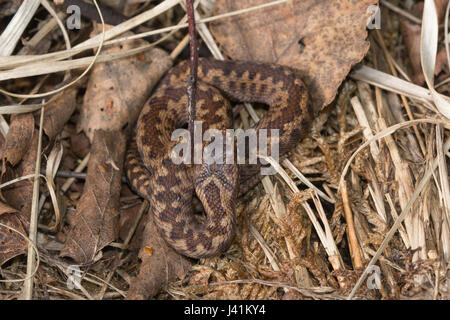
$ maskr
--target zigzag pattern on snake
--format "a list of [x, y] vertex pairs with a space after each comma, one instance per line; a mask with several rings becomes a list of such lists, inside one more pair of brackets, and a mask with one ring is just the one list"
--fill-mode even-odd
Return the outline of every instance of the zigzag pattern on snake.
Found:
[[[134, 190], [149, 201], [155, 222], [163, 238], [179, 253], [194, 258], [210, 257], [223, 252], [231, 242], [234, 230], [235, 220], [234, 210], [237, 197], [245, 193], [260, 180], [260, 165], [212, 164], [187, 165], [173, 163], [170, 156], [172, 149], [179, 141], [171, 141], [172, 132], [176, 129], [184, 127], [188, 121], [187, 81], [190, 67], [186, 61], [171, 69], [142, 110], [137, 122], [135, 134], [129, 143], [125, 161], [125, 169], [130, 183]], [[215, 128], [221, 130], [232, 127], [232, 109], [228, 99], [245, 102], [259, 102], [269, 105], [269, 110], [254, 128], [257, 132], [261, 129], [279, 129], [279, 152], [281, 157], [298, 142], [307, 130], [312, 117], [307, 90], [297, 71], [291, 68], [272, 64], [204, 59], [199, 59], [197, 101], [196, 105], [197, 119], [202, 121], [203, 133], [208, 128]], [[203, 206], [207, 219], [201, 223], [194, 215], [194, 194], [199, 199]]]

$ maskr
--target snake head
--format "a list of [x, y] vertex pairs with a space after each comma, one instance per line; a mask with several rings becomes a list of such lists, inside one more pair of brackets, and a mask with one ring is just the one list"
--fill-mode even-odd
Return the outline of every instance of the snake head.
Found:
[[[208, 189], [215, 189], [219, 195], [222, 194], [224, 198], [231, 200], [236, 197], [239, 191], [239, 167], [235, 164], [205, 164], [194, 165], [194, 184], [196, 192], [200, 199], [204, 191]], [[207, 194], [213, 194], [212, 192]]]
[[194, 166], [194, 186], [197, 196], [202, 203], [207, 218], [206, 225], [206, 229], [208, 229], [210, 234], [222, 235], [222, 239], [227, 239], [222, 246], [221, 250], [231, 242], [235, 221], [235, 206], [239, 190], [239, 170], [237, 164], [202, 164]]

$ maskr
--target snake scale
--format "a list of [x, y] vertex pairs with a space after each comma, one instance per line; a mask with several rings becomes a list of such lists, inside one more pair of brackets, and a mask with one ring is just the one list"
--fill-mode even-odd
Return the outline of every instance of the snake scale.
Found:
[[[260, 164], [174, 164], [170, 155], [177, 141], [171, 141], [171, 134], [175, 129], [186, 127], [188, 115], [187, 81], [189, 74], [189, 65], [185, 60], [170, 70], [143, 108], [136, 124], [135, 133], [129, 141], [125, 162], [125, 169], [129, 182], [134, 190], [149, 201], [155, 222], [163, 238], [179, 253], [192, 258], [203, 258], [219, 254], [227, 248], [233, 237], [235, 221], [234, 211], [237, 198], [255, 185], [260, 179]], [[307, 90], [297, 70], [285, 66], [239, 61], [223, 61], [199, 58], [196, 98], [197, 120], [201, 120], [204, 128], [215, 128], [221, 130], [232, 127], [232, 110], [229, 100], [245, 102], [257, 102], [267, 104], [269, 108], [265, 115], [253, 128], [257, 131], [261, 129], [279, 129], [279, 151], [280, 157], [291, 149], [302, 137], [308, 127], [312, 117]], [[195, 194], [200, 201], [207, 217], [201, 222], [195, 215]]]

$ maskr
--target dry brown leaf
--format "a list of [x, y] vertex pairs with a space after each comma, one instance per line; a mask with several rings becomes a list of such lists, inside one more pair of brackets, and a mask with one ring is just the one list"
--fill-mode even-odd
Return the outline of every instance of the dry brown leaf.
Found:
[[[21, 233], [26, 235], [29, 225], [29, 219], [31, 208], [31, 202], [33, 190], [33, 183], [31, 178], [26, 180], [20, 181], [3, 188], [0, 191], [2, 198], [0, 202], [0, 223], [4, 224], [12, 228]], [[32, 138], [31, 144], [28, 148], [21, 161], [13, 168], [9, 162], [4, 161], [0, 183], [4, 183], [12, 180], [16, 178], [33, 174], [36, 162], [36, 152], [38, 140], [38, 133], [31, 134]], [[0, 266], [10, 259], [25, 252], [28, 245], [26, 240], [16, 232], [0, 226]], [[24, 117], [29, 121], [34, 118], [30, 115], [32, 117]], [[15, 121], [19, 120], [16, 116]]]
[[6, 139], [5, 146], [2, 153], [2, 159], [4, 163], [7, 162], [14, 166], [19, 162], [30, 149], [30, 145], [33, 137], [35, 120], [31, 113], [26, 113], [24, 114], [19, 114], [12, 116], [9, 130]]
[[[315, 111], [320, 110], [334, 99], [339, 86], [350, 70], [352, 66], [362, 60], [369, 48], [369, 44], [366, 40], [367, 35], [366, 26], [369, 18], [368, 7], [378, 2], [374, 0], [305, 0], [301, 1], [296, 0], [287, 3], [221, 20], [212, 25], [213, 34], [222, 47], [224, 52], [234, 60], [251, 60], [263, 62], [272, 62], [293, 67], [299, 69], [309, 89]], [[240, 1], [218, 0], [216, 14], [242, 9], [269, 2], [271, 0], [246, 0]]]
[[143, 239], [139, 256], [142, 261], [139, 271], [138, 276], [133, 279], [130, 285], [127, 297], [128, 300], [137, 300], [148, 299], [156, 295], [166, 285], [177, 278], [183, 279], [186, 274], [191, 268], [191, 264], [189, 260], [172, 249], [159, 234], [159, 232], [153, 221], [152, 213], [148, 213], [145, 218], [145, 227], [142, 234]]
[[27, 247], [27, 242], [18, 232], [19, 232], [25, 235], [26, 232], [20, 218], [20, 212], [4, 203], [0, 201], [0, 223], [8, 226], [16, 230], [17, 232], [15, 232], [0, 225], [0, 267], [7, 261], [12, 258], [18, 255], [25, 253]]
[[123, 134], [119, 131], [111, 131], [95, 130], [94, 136], [85, 184], [83, 193], [77, 205], [77, 211], [71, 225], [71, 229], [67, 237], [67, 240], [60, 254], [62, 256], [67, 256], [72, 258], [79, 263], [85, 263], [92, 262], [97, 252], [116, 239], [118, 232], [118, 214], [119, 202], [124, 151], [126, 142]]
[[[135, 122], [144, 103], [154, 86], [160, 78], [172, 65], [172, 60], [163, 50], [155, 48], [140, 54], [108, 62], [96, 64], [92, 69], [82, 107], [80, 120], [78, 124], [78, 131], [83, 130], [92, 142], [94, 129], [112, 130], [120, 130], [127, 124], [131, 125]], [[124, 51], [147, 44], [144, 40], [139, 39], [115, 46], [104, 48], [102, 54]]]
[[75, 110], [76, 106], [76, 101], [77, 87], [70, 87], [63, 92], [59, 94], [57, 98], [46, 106], [44, 116], [44, 122], [43, 130], [50, 140], [53, 140], [57, 134], [61, 132], [65, 124], [69, 119]]
[[83, 132], [77, 134], [75, 134], [70, 137], [70, 147], [72, 152], [78, 157], [82, 159], [89, 153], [90, 149], [90, 144], [89, 140]]
[[[32, 179], [27, 179], [15, 183], [0, 190], [3, 199], [7, 204], [21, 212], [27, 221], [28, 221], [31, 210], [31, 206], [33, 189], [33, 183]], [[7, 161], [2, 168], [1, 184], [23, 176], [31, 175], [35, 173], [36, 157], [36, 153], [38, 142], [38, 133], [37, 129], [33, 136], [31, 144], [26, 151], [27, 151], [24, 155], [22, 160], [14, 168]]]
[[[125, 206], [120, 208], [119, 231], [119, 238], [122, 242], [126, 239], [131, 229], [138, 218], [141, 208], [141, 204], [137, 205]], [[139, 250], [142, 239], [138, 239], [137, 232], [138, 231], [134, 230], [134, 235], [129, 243], [127, 248], [130, 250]], [[125, 197], [135, 195], [130, 189], [123, 185], [121, 192], [121, 197]], [[138, 229], [141, 223], [139, 222], [137, 229]], [[141, 217], [140, 221], [144, 220]]]

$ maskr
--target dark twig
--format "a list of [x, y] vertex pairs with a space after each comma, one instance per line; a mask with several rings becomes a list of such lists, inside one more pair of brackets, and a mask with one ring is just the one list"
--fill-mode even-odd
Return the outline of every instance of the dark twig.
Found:
[[[74, 178], [80, 180], [85, 180], [86, 178], [86, 173], [81, 172], [69, 171], [59, 170], [61, 171], [57, 171], [56, 176], [56, 177], [67, 178]], [[46, 175], [46, 171], [45, 169], [41, 169], [41, 174]]]
[[[56, 172], [56, 177], [65, 178], [74, 178], [78, 180], [85, 180], [87, 174], [82, 172], [68, 171], [60, 170]], [[124, 176], [122, 176], [122, 182], [126, 183], [127, 182], [127, 178]], [[41, 174], [46, 175], [46, 171], [45, 169], [41, 169]]]
[[[193, 0], [186, 0], [186, 8], [188, 19], [188, 27], [190, 39], [190, 75], [189, 75], [187, 92], [188, 94], [188, 104], [189, 120], [188, 127], [190, 132], [191, 138], [191, 150], [194, 151], [194, 122], [196, 118], [196, 87], [197, 79], [198, 57], [198, 48], [196, 39], [195, 18], [193, 4]], [[193, 157], [194, 153], [193, 151], [190, 156]]]
[[[62, 170], [58, 170], [56, 173], [56, 177], [65, 178], [74, 178], [78, 180], [85, 180], [86, 178], [86, 173], [81, 172], [69, 171]], [[46, 171], [45, 169], [41, 169], [39, 174], [46, 175]], [[122, 182], [127, 183], [127, 178], [124, 176], [122, 176]], [[0, 173], [2, 169], [2, 166], [0, 166]]]

